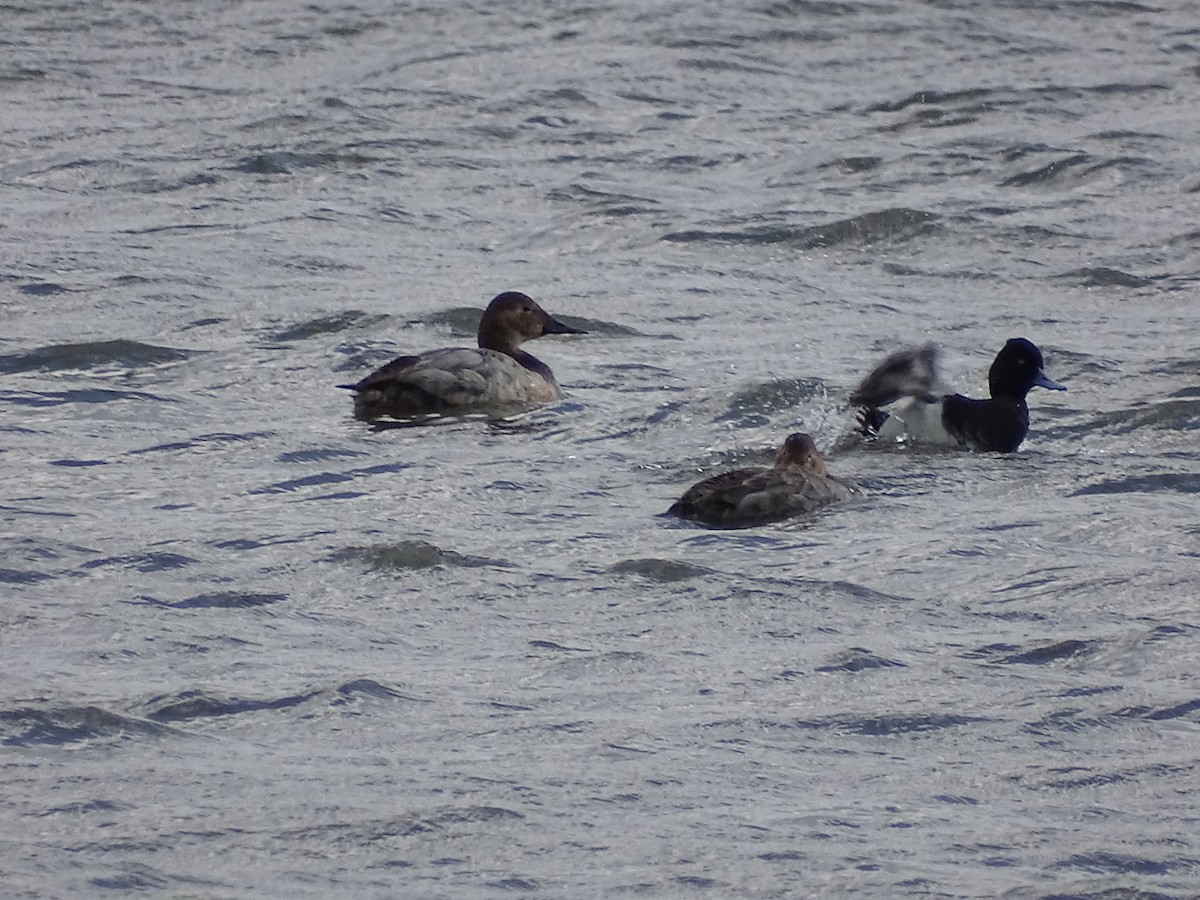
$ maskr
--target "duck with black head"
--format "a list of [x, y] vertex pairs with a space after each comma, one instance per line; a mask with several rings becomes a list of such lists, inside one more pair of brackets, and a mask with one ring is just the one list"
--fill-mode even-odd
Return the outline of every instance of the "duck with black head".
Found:
[[354, 416], [367, 422], [387, 417], [402, 419], [440, 415], [459, 415], [475, 413], [506, 414], [548, 403], [562, 397], [562, 391], [549, 366], [519, 347], [523, 342], [551, 334], [581, 334], [586, 333], [558, 321], [525, 293], [509, 291], [497, 295], [484, 311], [478, 327], [477, 348], [445, 348], [397, 358], [353, 384], [339, 386], [354, 392]]
[[859, 492], [853, 485], [830, 474], [813, 440], [807, 433], [793, 433], [778, 451], [772, 468], [755, 467], [725, 472], [692, 485], [665, 513], [712, 526], [728, 528], [748, 527], [813, 512], [829, 504], [849, 498]]
[[[859, 407], [859, 431], [866, 437], [969, 448], [974, 450], [1007, 453], [1017, 451], [1029, 431], [1029, 412], [1025, 397], [1034, 386], [1063, 392], [1067, 388], [1046, 376], [1043, 355], [1036, 345], [1023, 337], [1008, 340], [991, 365], [988, 376], [990, 398], [976, 399], [941, 391], [937, 365], [937, 348], [932, 345], [903, 349], [885, 358], [859, 385], [850, 397], [851, 405]], [[883, 408], [904, 399], [908, 402], [889, 410]]]

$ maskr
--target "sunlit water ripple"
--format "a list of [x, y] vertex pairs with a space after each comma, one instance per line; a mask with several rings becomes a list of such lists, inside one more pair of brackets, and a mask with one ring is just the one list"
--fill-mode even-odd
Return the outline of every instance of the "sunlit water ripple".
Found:
[[[681, 896], [1193, 897], [1200, 893], [1197, 792], [1200, 352], [1194, 318], [1200, 154], [1195, 137], [1198, 29], [1185, 4], [856, 2], [630, 3], [87, 4], [9, 5], [0, 83], [2, 490], [0, 653], [0, 852], [6, 896], [334, 897]], [[510, 420], [375, 429], [353, 420], [343, 384], [400, 353], [471, 340], [480, 306], [505, 288], [525, 290], [586, 335], [537, 342], [569, 394], [562, 403]], [[846, 393], [879, 356], [909, 342], [938, 341], [953, 388], [978, 395], [995, 349], [1017, 334], [1036, 341], [1068, 393], [1033, 392], [1031, 437], [1014, 456], [861, 446], [847, 437]], [[741, 531], [710, 531], [658, 516], [695, 479], [729, 467], [758, 464], [795, 429], [807, 430], [866, 495], [810, 519]]]

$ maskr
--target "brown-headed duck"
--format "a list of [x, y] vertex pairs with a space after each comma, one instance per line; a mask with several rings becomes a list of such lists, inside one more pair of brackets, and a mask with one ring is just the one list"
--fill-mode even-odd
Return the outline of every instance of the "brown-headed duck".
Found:
[[776, 456], [773, 468], [748, 468], [723, 473], [694, 484], [666, 513], [713, 526], [730, 528], [747, 527], [812, 512], [831, 503], [849, 498], [859, 492], [852, 485], [830, 474], [811, 437], [803, 433], [790, 434]]
[[352, 385], [340, 386], [353, 391], [355, 416], [367, 422], [383, 417], [405, 418], [476, 413], [505, 413], [548, 403], [562, 397], [562, 392], [549, 366], [518, 347], [525, 341], [551, 334], [585, 334], [555, 319], [524, 293], [509, 290], [496, 296], [484, 311], [478, 327], [477, 348], [445, 348], [397, 358]]

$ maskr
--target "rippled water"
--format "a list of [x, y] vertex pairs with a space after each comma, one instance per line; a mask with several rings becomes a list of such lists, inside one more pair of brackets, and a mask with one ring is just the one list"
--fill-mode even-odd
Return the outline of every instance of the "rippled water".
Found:
[[[1194, 310], [1198, 251], [1200, 36], [1194, 5], [1121, 2], [358, 3], [205, 2], [8, 3], [0, 60], [0, 374], [4, 529], [0, 538], [0, 866], [7, 896], [259, 897], [714, 896], [1192, 897], [1200, 893], [1196, 800], [1200, 713], [1199, 341]], [[538, 341], [569, 397], [518, 420], [376, 430], [353, 420], [342, 384], [400, 353], [471, 340], [479, 309], [500, 289], [524, 289], [587, 336]], [[939, 341], [954, 388], [979, 395], [995, 349], [1017, 334], [1036, 341], [1068, 394], [1032, 393], [1030, 438], [1015, 456], [862, 447], [844, 439], [846, 393], [878, 356], [908, 342]], [[837, 474], [860, 482], [868, 496], [806, 521], [719, 533], [656, 516], [701, 474], [758, 461], [797, 427], [814, 433]]]

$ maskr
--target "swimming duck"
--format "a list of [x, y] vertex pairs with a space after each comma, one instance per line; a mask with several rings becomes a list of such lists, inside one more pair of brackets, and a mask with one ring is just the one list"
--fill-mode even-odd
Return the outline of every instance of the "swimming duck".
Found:
[[773, 468], [747, 468], [719, 474], [692, 485], [665, 513], [719, 527], [746, 527], [811, 512], [831, 503], [849, 498], [858, 491], [850, 484], [828, 474], [827, 468], [811, 437], [803, 433], [790, 434], [776, 456]]
[[484, 311], [478, 327], [477, 348], [445, 348], [395, 359], [354, 384], [339, 386], [354, 391], [355, 417], [368, 422], [386, 416], [401, 418], [429, 415], [511, 411], [547, 403], [562, 397], [562, 392], [549, 366], [518, 347], [524, 342], [548, 334], [586, 334], [555, 319], [524, 293], [509, 290], [496, 296]]
[[[964, 447], [980, 451], [1013, 452], [1020, 446], [1028, 432], [1030, 418], [1025, 396], [1034, 386], [1063, 391], [1067, 388], [1046, 376], [1042, 352], [1024, 337], [1007, 340], [988, 370], [990, 399], [973, 399], [957, 394], [948, 394], [938, 390], [937, 349], [932, 345], [903, 349], [887, 357], [860, 384], [850, 397], [850, 404], [860, 407], [860, 430], [865, 436]], [[889, 414], [881, 408], [907, 397], [909, 402]]]

